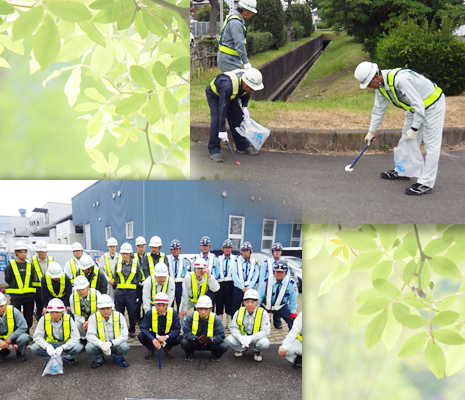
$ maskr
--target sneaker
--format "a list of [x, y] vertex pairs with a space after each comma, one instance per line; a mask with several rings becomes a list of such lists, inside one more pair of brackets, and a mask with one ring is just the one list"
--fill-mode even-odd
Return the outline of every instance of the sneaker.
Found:
[[25, 355], [26, 354], [21, 354], [21, 353], [18, 349], [16, 352], [16, 357], [19, 363], [20, 362], [25, 362], [27, 359]]
[[120, 365], [125, 368], [129, 367], [129, 363], [123, 358], [119, 359], [119, 360], [121, 364]]
[[402, 176], [398, 175], [397, 171], [393, 170], [387, 170], [389, 171], [381, 172], [381, 178], [391, 180], [409, 180], [410, 178], [406, 176]]
[[77, 364], [77, 359], [76, 361], [73, 357], [73, 359], [69, 359], [67, 360], [69, 364], [69, 365], [73, 366]]
[[100, 368], [103, 364], [103, 362], [97, 362], [93, 361], [91, 364], [91, 368], [94, 369]]
[[172, 350], [165, 347], [164, 346], [163, 350], [169, 359], [174, 359], [174, 354], [173, 356]]
[[280, 326], [275, 326], [275, 329], [280, 330], [284, 329], [283, 328], [282, 325], [278, 325]]
[[149, 350], [145, 357], [145, 360], [150, 360], [154, 358], [154, 352], [155, 354], [154, 350]]
[[129, 337], [134, 338], [136, 337], [136, 333], [134, 332], [130, 332], [129, 335]]
[[217, 154], [210, 154], [210, 158], [215, 162], [219, 163], [223, 163], [224, 161], [225, 160], [221, 157], [220, 153], [215, 153]]
[[297, 369], [302, 368], [302, 356], [296, 356], [294, 360], [294, 362], [292, 366], [292, 368]]
[[237, 153], [242, 154], [254, 155], [258, 155], [259, 153], [259, 151], [252, 147], [249, 147], [243, 150], [237, 150]]
[[214, 362], [220, 362], [221, 358], [213, 357], [212, 360]]
[[0, 352], [0, 362], [2, 362], [10, 355], [11, 351], [8, 349], [2, 349]]
[[239, 357], [243, 356], [243, 352], [238, 351], [237, 350], [234, 354], [235, 357]]
[[412, 187], [406, 188], [406, 193], [407, 195], [411, 195], [418, 196], [424, 194], [428, 194], [432, 193], [432, 188], [421, 184], [417, 183], [410, 186]]
[[186, 355], [185, 357], [185, 361], [190, 362], [192, 362], [194, 360], [192, 356], [190, 355]]
[[254, 360], [258, 362], [261, 362], [262, 361], [262, 357], [259, 351], [254, 351]]

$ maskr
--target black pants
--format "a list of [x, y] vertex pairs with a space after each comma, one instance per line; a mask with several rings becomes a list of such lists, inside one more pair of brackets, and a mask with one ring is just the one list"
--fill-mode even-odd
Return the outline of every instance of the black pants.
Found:
[[175, 297], [176, 309], [179, 313], [179, 308], [181, 303], [182, 293], [182, 286], [183, 282], [176, 282], [175, 285]]
[[233, 315], [241, 306], [244, 293], [242, 290], [236, 287], [234, 287], [233, 290], [233, 311], [232, 309]]
[[[142, 332], [138, 335], [138, 339], [142, 345], [143, 345], [152, 351], [156, 350], [156, 349], [149, 337], [147, 336]], [[175, 336], [170, 336], [166, 342], [166, 344], [165, 348], [169, 350], [173, 348], [174, 346], [179, 345], [182, 339], [183, 338], [179, 335]]]
[[124, 315], [126, 307], [128, 312], [129, 322], [130, 325], [128, 329], [129, 333], [135, 333], [136, 327], [136, 315], [138, 302], [137, 301], [137, 289], [131, 289], [127, 290], [117, 289], [114, 296], [115, 307], [116, 311], [117, 311]]
[[290, 314], [290, 310], [287, 304], [279, 310], [274, 310], [272, 311], [273, 317], [273, 323], [275, 327], [280, 327], [282, 324], [281, 319], [284, 319], [288, 326], [289, 330], [291, 330], [293, 325], [293, 321], [291, 321]]
[[16, 308], [20, 311], [22, 311], [27, 323], [29, 330], [33, 323], [34, 304], [35, 300], [35, 294], [17, 295], [13, 294], [11, 297], [10, 303]]
[[234, 313], [233, 310], [233, 293], [234, 285], [233, 281], [225, 281], [220, 283], [220, 289], [215, 293], [216, 307], [216, 311], [217, 315], [223, 315], [223, 309], [225, 309], [226, 314], [232, 317]]
[[[220, 127], [219, 114], [219, 98], [211, 89], [209, 85], [206, 90], [206, 95], [210, 110], [211, 118], [210, 131], [210, 135], [208, 147], [210, 154], [219, 154], [221, 150], [221, 142], [218, 136]], [[244, 150], [251, 146], [250, 145], [249, 141], [245, 138], [238, 134], [235, 128], [240, 126], [243, 119], [243, 114], [238, 101], [235, 100], [230, 102], [227, 111], [227, 119], [234, 142], [237, 150]]]
[[36, 311], [35, 315], [37, 322], [38, 322], [42, 315], [43, 308], [44, 306], [41, 297], [41, 288], [36, 288], [36, 292], [35, 301]]
[[205, 347], [198, 342], [193, 340], [190, 340], [183, 338], [181, 342], [181, 346], [185, 352], [187, 356], [193, 356], [195, 351], [199, 351], [203, 348], [208, 351], [211, 351], [212, 357], [217, 358], [221, 358], [224, 353], [228, 350], [228, 344], [224, 341], [219, 343], [215, 343], [209, 342]]

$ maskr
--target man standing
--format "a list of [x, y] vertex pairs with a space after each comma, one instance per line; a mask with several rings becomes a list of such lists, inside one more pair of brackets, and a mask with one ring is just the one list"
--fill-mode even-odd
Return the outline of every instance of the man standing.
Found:
[[14, 248], [15, 254], [15, 259], [10, 260], [5, 270], [5, 281], [8, 285], [6, 291], [11, 297], [11, 304], [20, 311], [22, 310], [28, 326], [28, 332], [32, 325], [33, 321], [34, 304], [36, 287], [39, 282], [37, 275], [30, 262], [27, 258], [28, 247], [23, 241], [17, 241]]
[[228, 320], [228, 326], [230, 326], [231, 320], [234, 313], [233, 310], [233, 302], [234, 284], [232, 278], [232, 274], [233, 266], [236, 260], [236, 256], [232, 254], [233, 246], [232, 240], [226, 239], [222, 246], [223, 254], [218, 257], [218, 268], [219, 276], [217, 280], [220, 285], [220, 289], [215, 293], [216, 311], [217, 314], [222, 320], [223, 310], [226, 312]]
[[262, 75], [259, 70], [253, 68], [246, 70], [235, 70], [218, 75], [206, 88], [206, 95], [211, 114], [210, 133], [208, 148], [211, 159], [215, 162], [225, 162], [220, 154], [221, 148], [221, 141], [229, 141], [226, 129], [226, 118], [228, 121], [229, 127], [238, 153], [242, 154], [257, 155], [259, 153], [255, 148], [251, 147], [250, 142], [236, 131], [236, 128], [240, 126], [243, 120], [249, 118], [250, 114], [247, 108], [250, 96], [253, 92], [264, 88]]
[[177, 310], [179, 311], [181, 302], [182, 290], [182, 284], [188, 270], [188, 262], [187, 258], [180, 254], [181, 252], [181, 245], [179, 240], [173, 239], [170, 245], [171, 254], [167, 257], [169, 265], [169, 271], [171, 279], [173, 279], [175, 283], [175, 295]]
[[[133, 255], [138, 261], [140, 266], [143, 266], [146, 255], [145, 251], [146, 249], [146, 241], [144, 237], [140, 236], [136, 238], [136, 246], [137, 252]], [[143, 317], [144, 313], [142, 307], [142, 301], [139, 301], [137, 306], [136, 315], [136, 323], [140, 323]], [[142, 300], [142, 284], [137, 285], [137, 298]], [[145, 277], [142, 275], [142, 283]]]
[[[129, 350], [128, 337], [128, 328], [123, 314], [117, 311], [113, 311], [113, 301], [109, 295], [102, 294], [99, 298], [97, 302], [98, 311], [90, 316], [86, 337], [87, 341], [85, 350], [92, 358], [91, 368], [95, 369], [101, 367], [104, 361], [103, 354], [109, 356], [113, 354], [119, 361], [124, 368], [130, 366], [125, 359], [125, 357]], [[118, 288], [115, 294], [115, 299], [117, 296]], [[123, 251], [123, 245], [120, 250]]]
[[[60, 265], [56, 261], [49, 264], [48, 270], [42, 278], [41, 282], [42, 290], [42, 304], [48, 304], [53, 298], [57, 298], [64, 302], [67, 311], [71, 311], [69, 300], [69, 298], [72, 292], [72, 286], [69, 278], [63, 271]], [[42, 316], [48, 311], [44, 308], [42, 311]]]
[[[372, 111], [370, 127], [365, 139], [366, 144], [370, 145], [383, 118], [389, 103], [406, 111], [402, 134], [406, 141], [415, 140], [419, 147], [423, 139], [426, 155], [422, 176], [417, 177], [417, 183], [406, 189], [406, 194], [415, 196], [432, 193], [432, 189], [435, 184], [437, 173], [442, 140], [445, 112], [445, 97], [439, 87], [424, 76], [409, 69], [399, 68], [379, 71], [377, 64], [365, 61], [359, 64], [355, 71], [355, 77], [360, 83], [361, 90], [369, 87], [376, 90], [374, 107]], [[389, 170], [381, 173], [381, 178], [393, 180], [402, 179], [408, 180], [409, 177], [399, 175], [396, 170]]]
[[244, 295], [244, 306], [239, 309], [234, 315], [230, 328], [231, 335], [226, 338], [229, 346], [235, 350], [235, 356], [240, 357], [253, 344], [254, 361], [262, 361], [261, 352], [270, 348], [270, 342], [267, 337], [270, 333], [270, 326], [269, 317], [267, 311], [258, 306], [259, 295], [257, 291], [253, 289], [248, 289]]
[[145, 357], [146, 360], [152, 359], [156, 350], [163, 350], [170, 359], [174, 358], [172, 351], [173, 347], [180, 344], [181, 340], [180, 332], [181, 328], [180, 321], [177, 313], [173, 308], [169, 306], [170, 301], [166, 293], [158, 292], [154, 299], [154, 306], [147, 311], [140, 326], [141, 332], [138, 337], [140, 343], [148, 348], [148, 353]]
[[26, 333], [28, 329], [27, 322], [19, 310], [11, 305], [7, 305], [7, 300], [3, 293], [0, 293], [0, 363], [3, 362], [10, 353], [9, 346], [15, 346], [17, 361], [22, 362], [26, 361], [25, 350], [30, 341], [30, 336]]
[[240, 0], [237, 9], [228, 15], [225, 20], [222, 28], [219, 40], [219, 45], [217, 59], [218, 66], [222, 72], [230, 71], [241, 68], [248, 69], [252, 68], [247, 56], [246, 43], [246, 33], [245, 20], [249, 20], [257, 12], [256, 8], [257, 4], [256, 0]]
[[73, 257], [67, 261], [64, 267], [64, 271], [71, 281], [71, 283], [74, 283], [74, 279], [76, 276], [79, 270], [79, 266], [78, 265], [79, 261], [83, 254], [83, 248], [81, 244], [77, 242], [76, 242], [72, 244], [72, 247]]
[[99, 265], [99, 269], [105, 273], [105, 277], [107, 281], [108, 285], [106, 293], [110, 295], [110, 297], [114, 298], [115, 283], [114, 276], [117, 262], [119, 255], [117, 252], [118, 241], [114, 238], [109, 238], [107, 241], [107, 245], [109, 252], [105, 253], [100, 259]]
[[165, 253], [161, 252], [162, 244], [162, 239], [158, 236], [153, 236], [150, 241], [149, 245], [151, 252], [146, 254], [146, 256], [143, 261], [143, 279], [147, 279], [149, 276], [154, 274], [154, 269], [155, 265], [161, 262], [165, 263]]
[[187, 316], [183, 329], [184, 333], [184, 337], [181, 342], [181, 346], [185, 352], [185, 360], [191, 362], [195, 351], [211, 351], [212, 357], [212, 361], [219, 362], [222, 356], [228, 350], [228, 343], [224, 341], [225, 335], [223, 326], [219, 317], [212, 312], [212, 300], [207, 296], [201, 296], [198, 301], [195, 311]]
[[36, 291], [35, 301], [36, 305], [36, 314], [35, 314], [37, 321], [40, 319], [44, 305], [42, 302], [41, 293], [41, 280], [42, 276], [46, 273], [48, 269], [48, 265], [53, 261], [53, 257], [47, 255], [47, 243], [42, 240], [38, 240], [35, 244], [35, 250], [37, 255], [32, 256], [32, 263], [36, 272], [39, 282], [35, 283]]
[[91, 256], [85, 253], [81, 258], [79, 262], [80, 274], [86, 277], [89, 282], [92, 289], [96, 289], [102, 294], [106, 294], [108, 285], [107, 284], [107, 279], [103, 271], [98, 268], [95, 264]]
[[156, 294], [162, 292], [167, 294], [169, 298], [169, 307], [173, 303], [175, 291], [175, 285], [174, 281], [168, 274], [168, 267], [163, 263], [158, 263], [154, 269], [154, 274], [149, 277], [144, 281], [143, 286], [143, 305], [144, 313], [150, 310], [152, 306], [154, 306], [153, 300]]
[[[218, 259], [215, 254], [210, 252], [211, 248], [211, 239], [207, 236], [203, 236], [200, 241], [200, 247], [201, 253], [196, 257], [204, 259], [212, 276], [217, 280], [219, 275], [218, 266]], [[213, 303], [215, 303], [215, 294], [209, 289], [206, 294], [211, 298]]]
[[283, 357], [286, 357], [287, 360], [293, 363], [292, 368], [302, 368], [302, 311], [294, 321], [293, 327], [289, 332], [279, 349], [278, 354]]
[[[259, 280], [260, 284], [266, 277], [273, 275], [273, 268], [276, 263], [280, 258], [282, 254], [283, 247], [281, 243], [277, 242], [272, 245], [272, 257], [264, 261], [260, 270], [260, 275]], [[290, 270], [288, 270], [288, 275], [290, 274]]]
[[253, 250], [250, 242], [246, 241], [241, 245], [241, 256], [238, 257], [234, 265], [233, 274], [232, 273], [234, 284], [234, 306], [233, 311], [236, 312], [240, 307], [242, 303], [244, 293], [249, 289], [253, 289], [258, 280], [259, 274], [259, 268], [258, 263], [251, 255]]

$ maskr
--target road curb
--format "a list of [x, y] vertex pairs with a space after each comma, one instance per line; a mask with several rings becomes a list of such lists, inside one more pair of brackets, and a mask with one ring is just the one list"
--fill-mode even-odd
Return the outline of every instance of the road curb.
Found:
[[[362, 146], [367, 130], [339, 130], [270, 128], [271, 132], [270, 136], [263, 147], [264, 149], [285, 150], [359, 150]], [[401, 133], [399, 129], [382, 129], [377, 132], [376, 136], [377, 140], [371, 146], [372, 150], [381, 149], [392, 148], [396, 146], [400, 137]], [[443, 137], [442, 146], [453, 146], [465, 141], [465, 127], [460, 128], [452, 127], [446, 127], [443, 131]], [[206, 123], [192, 123], [190, 133], [191, 141], [204, 143], [208, 142], [210, 125]]]

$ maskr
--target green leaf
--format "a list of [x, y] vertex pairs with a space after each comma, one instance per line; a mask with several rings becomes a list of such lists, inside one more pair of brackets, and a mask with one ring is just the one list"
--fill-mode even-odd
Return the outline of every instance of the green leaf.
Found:
[[58, 23], [58, 27], [60, 35], [60, 36], [64, 42], [66, 42], [70, 40], [73, 36], [76, 29], [76, 24], [73, 22], [69, 22], [61, 19]]
[[375, 225], [375, 228], [379, 234], [381, 245], [385, 248], [383, 249], [389, 250], [393, 244], [394, 241], [397, 237], [397, 225], [389, 224], [383, 224], [381, 225]]
[[391, 302], [391, 300], [390, 299], [382, 298], [378, 298], [374, 299], [371, 299], [366, 301], [357, 311], [360, 314], [365, 315], [369, 315], [386, 308]]
[[465, 242], [465, 234], [464, 225], [460, 224], [456, 224], [458, 225], [453, 225], [444, 232], [443, 237], [449, 236], [453, 237], [455, 242]]
[[176, 148], [173, 148], [171, 151], [176, 157], [177, 158], [182, 161], [187, 161], [188, 159], [187, 155], [181, 150]]
[[4, 35], [0, 35], [0, 45], [13, 52], [17, 54], [23, 55], [25, 54], [25, 50], [23, 44], [20, 42], [13, 42], [10, 36]]
[[159, 143], [166, 148], [168, 148], [171, 146], [171, 142], [166, 135], [162, 133], [158, 133], [157, 136]]
[[453, 262], [457, 265], [460, 265], [465, 262], [465, 251], [463, 251], [464, 247], [463, 243], [456, 243], [449, 248], [445, 255], [445, 257], [452, 261]]
[[393, 259], [395, 260], [399, 260], [404, 259], [408, 257], [410, 257], [408, 252], [403, 242], [399, 245], [398, 245], [392, 256]]
[[72, 72], [65, 86], [64, 92], [68, 99], [68, 102], [71, 108], [73, 107], [77, 99], [80, 92], [81, 74], [81, 68], [75, 68]]
[[50, 11], [58, 17], [64, 20], [72, 22], [76, 22], [89, 20], [92, 18], [92, 14], [87, 8], [84, 4], [74, 1], [69, 1], [56, 0], [47, 2], [47, 6]]
[[461, 279], [462, 275], [456, 264], [444, 257], [437, 256], [432, 259], [427, 261], [427, 262], [434, 272], [442, 276], [455, 279]]
[[356, 312], [354, 312], [350, 320], [350, 326], [354, 327], [357, 326], [361, 326], [366, 325], [371, 322], [375, 315], [371, 314], [372, 315], [363, 315]]
[[373, 288], [369, 288], [371, 289], [366, 289], [364, 290], [357, 296], [356, 301], [360, 303], [365, 303], [367, 300], [375, 298], [385, 298], [387, 297], [383, 294], [382, 294]]
[[152, 72], [157, 82], [163, 87], [165, 87], [167, 82], [167, 70], [164, 64], [160, 61], [156, 61], [153, 65], [152, 70]]
[[394, 303], [393, 306], [393, 313], [396, 319], [400, 322], [401, 319], [406, 316], [410, 315], [410, 311], [408, 307], [401, 303]]
[[428, 342], [426, 350], [425, 355], [426, 362], [429, 368], [438, 379], [442, 379], [444, 377], [446, 364], [445, 357], [443, 351], [437, 343], [433, 344], [432, 339], [428, 339]]
[[102, 111], [98, 111], [97, 113], [92, 116], [88, 123], [87, 128], [88, 133], [89, 137], [92, 137], [98, 134], [102, 126], [103, 117], [103, 113]]
[[137, 12], [134, 19], [134, 25], [137, 31], [143, 40], [144, 39], [145, 39], [148, 33], [148, 30], [143, 20], [143, 16], [142, 16], [141, 12]]
[[15, 12], [15, 8], [8, 3], [3, 0], [0, 0], [0, 15], [5, 15], [12, 14]]
[[445, 344], [450, 345], [460, 345], [465, 344], [465, 340], [462, 336], [455, 332], [448, 329], [441, 329], [439, 330], [435, 330], [433, 333], [434, 338], [438, 341]]
[[446, 357], [446, 376], [451, 376], [461, 370], [465, 364], [465, 345], [458, 345], [460, 346], [449, 347], [446, 352], [445, 359]]
[[154, 34], [161, 37], [166, 38], [167, 36], [167, 30], [163, 22], [156, 16], [151, 15], [147, 12], [143, 12], [143, 21], [148, 30]]
[[107, 46], [105, 47], [97, 46], [93, 52], [91, 61], [90, 66], [94, 80], [97, 82], [109, 71], [112, 65], [113, 61], [113, 51], [110, 40], [108, 38], [106, 41]]
[[359, 255], [352, 265], [351, 269], [353, 270], [360, 269], [368, 269], [374, 267], [381, 259], [383, 255], [382, 251], [377, 250], [373, 250]]
[[90, 49], [94, 46], [94, 42], [89, 39], [86, 35], [72, 37], [69, 41], [61, 45], [60, 52], [54, 62], [68, 62], [72, 61], [78, 57], [80, 57]]
[[190, 70], [190, 58], [189, 56], [187, 57], [182, 57], [175, 60], [168, 66], [168, 70], [176, 72], [182, 72]]
[[158, 95], [159, 94], [155, 93], [150, 96], [150, 98], [146, 108], [146, 117], [150, 125], [152, 125], [156, 123], [159, 119], [161, 115]]
[[20, 15], [14, 22], [12, 30], [12, 37], [13, 41], [24, 39], [32, 34], [37, 28], [42, 19], [44, 13], [44, 9], [42, 5], [37, 6], [32, 8], [26, 12]]
[[122, 49], [129, 55], [133, 58], [136, 63], [138, 63], [140, 58], [140, 52], [138, 48], [135, 43], [131, 40], [121, 36], [120, 40], [120, 44]]
[[377, 243], [371, 238], [367, 236], [362, 233], [354, 231], [340, 231], [335, 234], [342, 240], [350, 247], [355, 249], [362, 250], [372, 250], [377, 249]]
[[161, 163], [164, 172], [168, 178], [168, 179], [173, 180], [186, 180], [186, 178], [182, 172], [178, 167], [172, 166], [165, 163]]
[[451, 296], [451, 297], [443, 299], [437, 306], [437, 310], [441, 311], [442, 312], [447, 310], [454, 304], [457, 299], [457, 295], [456, 295]]
[[186, 49], [182, 43], [180, 43], [158, 42], [157, 45], [162, 53], [170, 54], [171, 55], [176, 58], [184, 57], [189, 55], [189, 52], [187, 48]]
[[388, 312], [389, 311], [385, 310], [374, 318], [370, 323], [367, 328], [365, 336], [365, 343], [368, 350], [375, 346], [380, 339], [386, 326], [388, 317]]
[[106, 98], [95, 88], [93, 87], [92, 87], [85, 89], [84, 92], [86, 95], [88, 97], [96, 101], [101, 103], [105, 103], [106, 102]]
[[142, 93], [137, 93], [121, 100], [116, 107], [116, 112], [119, 114], [128, 115], [133, 113], [140, 109], [147, 100], [149, 95]]
[[11, 68], [11, 67], [7, 61], [3, 58], [0, 57], [0, 67], [7, 68]]
[[459, 313], [458, 313], [454, 311], [444, 311], [446, 312], [442, 312], [434, 317], [431, 322], [433, 323], [431, 324], [438, 326], [442, 326], [449, 325], [455, 322], [459, 317]]
[[129, 135], [125, 132], [120, 135], [117, 140], [117, 147], [119, 148], [123, 147], [126, 142], [127, 142]]
[[115, 0], [98, 0], [89, 4], [89, 8], [95, 10], [112, 9], [114, 4]]
[[465, 295], [460, 301], [458, 308], [459, 316], [459, 321], [463, 322], [465, 319]]
[[402, 325], [406, 326], [412, 329], [416, 329], [421, 327], [425, 325], [428, 321], [426, 319], [420, 316], [414, 315], [409, 315], [402, 317], [399, 321]]
[[54, 59], [58, 56], [60, 49], [60, 38], [58, 29], [54, 21], [50, 15], [46, 15], [42, 24], [36, 33], [33, 38], [33, 50], [35, 58], [38, 62], [42, 70], [45, 70]]
[[110, 24], [114, 22], [113, 15], [113, 7], [109, 8], [108, 8], [100, 10], [97, 14], [93, 19], [93, 22], [96, 23], [106, 24]]
[[371, 237], [372, 238], [377, 238], [377, 232], [376, 227], [372, 224], [362, 224], [360, 230], [363, 233]]
[[410, 283], [415, 277], [414, 273], [415, 274], [417, 270], [417, 264], [415, 260], [411, 260], [404, 268], [403, 273], [403, 278], [406, 283]]
[[405, 236], [403, 240], [403, 244], [408, 253], [411, 257], [415, 257], [418, 251], [418, 245], [415, 233], [414, 232], [410, 232]]
[[409, 305], [417, 308], [421, 308], [425, 309], [429, 307], [420, 300], [415, 298], [410, 298], [406, 297], [402, 299], [405, 303]]
[[104, 155], [97, 149], [92, 149], [94, 148], [90, 149], [86, 149], [87, 152], [92, 159], [97, 163], [103, 165], [107, 165], [107, 162]]
[[136, 12], [135, 7], [135, 5], [132, 9], [124, 11], [123, 12], [120, 17], [117, 21], [117, 31], [121, 31], [125, 30], [130, 27], [134, 16]]
[[116, 172], [117, 167], [119, 162], [119, 157], [112, 152], [110, 152], [109, 155], [109, 168], [113, 173]]
[[327, 293], [333, 285], [339, 282], [349, 274], [350, 270], [350, 264], [342, 264], [332, 270], [325, 280], [321, 283], [319, 291], [317, 295], [319, 297]]
[[98, 110], [101, 106], [101, 104], [93, 102], [85, 102], [80, 104], [74, 108], [74, 111], [79, 112], [85, 112], [89, 111]]
[[190, 134], [190, 117], [188, 116], [184, 116], [183, 118], [177, 121], [173, 129], [172, 138], [173, 141], [175, 142]]
[[106, 165], [104, 165], [96, 163], [94, 164], [92, 164], [91, 167], [98, 172], [103, 174], [107, 174], [108, 172], [108, 166]]
[[453, 238], [449, 236], [445, 236], [447, 237], [443, 237], [436, 239], [433, 240], [425, 247], [424, 252], [426, 255], [431, 257], [444, 251], [449, 248], [449, 247], [453, 241]]
[[378, 279], [372, 282], [375, 289], [384, 294], [392, 298], [396, 299], [401, 297], [401, 291], [394, 285], [385, 279]]
[[388, 308], [388, 318], [385, 329], [381, 337], [386, 346], [387, 350], [390, 351], [393, 347], [397, 341], [402, 331], [402, 326], [394, 317], [392, 308]]
[[155, 85], [152, 80], [149, 73], [146, 69], [141, 66], [137, 65], [132, 65], [130, 68], [130, 73], [133, 80], [138, 84], [143, 87], [148, 89], [155, 90]]
[[105, 38], [92, 21], [81, 21], [83, 22], [78, 22], [78, 24], [82, 31], [87, 34], [88, 37], [94, 42], [98, 44], [103, 47], [107, 47], [106, 46]]
[[131, 167], [128, 165], [124, 165], [126, 166], [121, 167], [117, 173], [116, 177], [119, 179], [120, 179], [130, 174], [131, 172]]
[[404, 345], [400, 351], [398, 356], [402, 358], [410, 357], [418, 353], [424, 346], [426, 342], [427, 336], [427, 332], [422, 332], [411, 337], [406, 341]]
[[164, 103], [167, 109], [170, 113], [175, 114], [178, 112], [178, 102], [171, 92], [169, 90], [165, 90], [164, 95]]

